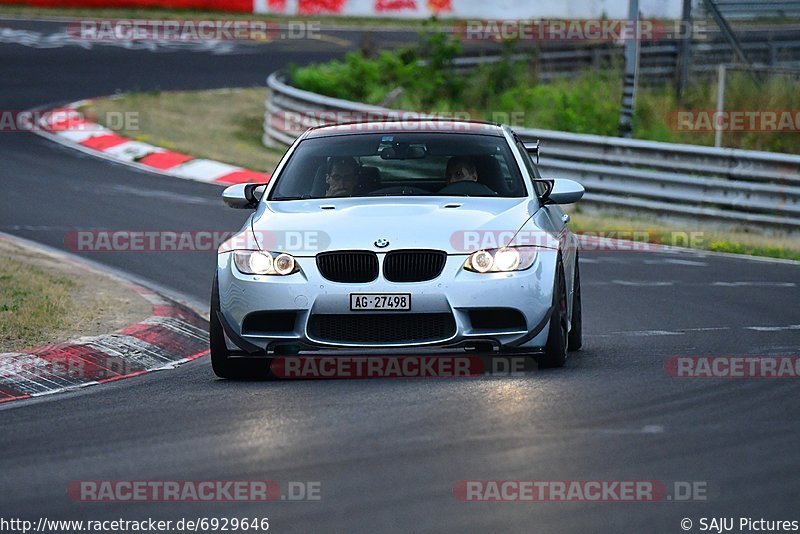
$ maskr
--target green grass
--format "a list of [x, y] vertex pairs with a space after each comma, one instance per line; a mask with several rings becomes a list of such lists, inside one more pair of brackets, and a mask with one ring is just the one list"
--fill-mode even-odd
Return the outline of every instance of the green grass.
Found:
[[[264, 104], [267, 92], [266, 88], [246, 88], [222, 90], [131, 93], [112, 98], [100, 98], [81, 109], [87, 117], [112, 128], [127, 137], [198, 157], [213, 159], [259, 171], [272, 172], [283, 152], [267, 148], [262, 144]], [[113, 117], [119, 117], [119, 113], [127, 113], [138, 119], [116, 127]]]
[[625, 232], [628, 236], [633, 232], [646, 232], [648, 243], [692, 248], [720, 252], [794, 260], [800, 261], [800, 235], [780, 232], [762, 233], [743, 228], [704, 225], [700, 223], [677, 223], [666, 218], [592, 209], [591, 213], [585, 212], [579, 204], [569, 209], [571, 219], [569, 226], [573, 232], [607, 235], [611, 232]]
[[795, 260], [800, 261], [800, 250], [786, 248], [778, 246], [769, 246], [747, 245], [740, 243], [721, 239], [710, 242], [707, 248], [712, 251], [768, 257]]
[[[482, 66], [469, 74], [459, 73], [451, 62], [462, 53], [460, 43], [427, 27], [418, 45], [394, 51], [383, 51], [375, 57], [366, 57], [360, 52], [349, 52], [344, 59], [291, 69], [292, 84], [300, 88], [334, 97], [376, 104], [382, 104], [391, 90], [402, 88], [401, 96], [390, 105], [395, 108], [427, 111], [464, 112], [473, 118], [506, 121], [513, 126], [617, 136], [622, 90], [621, 64], [599, 71], [588, 70], [571, 79], [562, 78], [543, 83], [532, 69], [536, 61], [512, 62], [507, 58], [515, 52], [515, 43], [505, 43], [504, 50], [507, 60]], [[673, 86], [638, 87], [633, 137], [657, 141], [706, 145], [714, 145], [714, 132], [678, 131], [674, 112], [685, 110], [711, 112], [715, 109], [716, 81], [699, 80], [688, 87], [684, 102], [676, 102]], [[800, 110], [800, 75], [776, 74], [757, 82], [747, 73], [731, 72], [727, 76], [725, 110]], [[800, 132], [724, 132], [723, 147], [794, 153], [800, 153]]]
[[54, 332], [64, 329], [70, 324], [72, 313], [72, 301], [71, 292], [77, 286], [68, 278], [59, 274], [54, 274], [8, 256], [0, 256], [0, 351], [22, 346], [34, 347], [48, 340]]

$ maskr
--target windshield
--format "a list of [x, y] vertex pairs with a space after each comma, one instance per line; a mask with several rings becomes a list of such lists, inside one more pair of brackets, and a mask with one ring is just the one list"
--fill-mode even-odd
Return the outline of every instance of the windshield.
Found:
[[504, 137], [474, 134], [434, 133], [378, 133], [305, 139], [300, 143], [279, 176], [270, 196], [270, 200], [284, 200], [350, 197], [421, 195], [445, 196], [518, 197], [527, 195], [521, 175]]

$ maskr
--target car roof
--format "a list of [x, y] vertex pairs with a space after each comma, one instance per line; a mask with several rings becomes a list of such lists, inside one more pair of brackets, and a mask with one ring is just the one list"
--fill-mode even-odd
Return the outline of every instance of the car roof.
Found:
[[409, 120], [385, 121], [362, 121], [312, 127], [306, 133], [305, 138], [314, 138], [341, 135], [388, 133], [468, 133], [482, 135], [503, 136], [503, 130], [501, 124], [481, 121], [426, 119], [422, 118]]

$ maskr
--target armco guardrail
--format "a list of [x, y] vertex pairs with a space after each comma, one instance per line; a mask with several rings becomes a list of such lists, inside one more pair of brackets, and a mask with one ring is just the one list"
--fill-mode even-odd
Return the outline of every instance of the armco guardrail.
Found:
[[[613, 43], [604, 43], [590, 46], [552, 46], [544, 47], [534, 55], [533, 59], [540, 80], [545, 81], [563, 77], [572, 77], [591, 69], [621, 64], [623, 48]], [[761, 31], [754, 35], [746, 34], [742, 36], [740, 45], [751, 62], [759, 65], [781, 67], [797, 66], [800, 61], [800, 41], [797, 29], [793, 27], [791, 31], [775, 30], [773, 36]], [[661, 40], [652, 42], [642, 42], [640, 52], [640, 82], [644, 84], [663, 84], [674, 80], [678, 69], [680, 43], [675, 40]], [[692, 74], [699, 77], [715, 76], [718, 63], [729, 63], [735, 61], [735, 56], [729, 44], [716, 38], [693, 42], [690, 63]]]
[[[726, 19], [739, 20], [747, 20], [771, 18], [780, 18], [785, 19], [792, 18], [796, 18], [800, 16], [800, 0], [760, 0], [756, 1], [750, 0], [715, 0], [717, 7]], [[705, 7], [701, 2], [699, 9], [702, 14], [706, 12]]]
[[581, 183], [587, 188], [586, 200], [610, 206], [648, 210], [678, 215], [707, 217], [715, 219], [800, 228], [800, 157], [786, 154], [676, 144], [531, 129], [515, 129], [523, 140], [541, 139], [542, 157], [539, 167], [545, 177], [571, 178]]
[[[585, 201], [606, 206], [644, 210], [676, 215], [706, 218], [729, 222], [744, 222], [788, 229], [800, 229], [800, 156], [785, 154], [635, 140], [544, 130], [514, 128], [524, 141], [541, 141], [542, 154], [539, 166], [545, 178], [571, 178], [586, 186]], [[343, 115], [354, 120], [379, 120], [401, 116], [403, 112], [324, 96], [292, 87], [284, 82], [280, 73], [273, 73], [267, 80], [269, 92], [266, 102], [264, 144], [270, 146], [288, 146], [305, 128], [336, 120]]]

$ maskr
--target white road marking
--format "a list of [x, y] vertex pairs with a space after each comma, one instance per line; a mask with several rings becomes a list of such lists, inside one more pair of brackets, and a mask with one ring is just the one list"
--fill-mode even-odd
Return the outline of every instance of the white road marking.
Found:
[[680, 331], [658, 330], [644, 330], [640, 331], [635, 331], [615, 332], [611, 335], [626, 335], [636, 337], [663, 336], [674, 335], [682, 335], [686, 332]]
[[664, 427], [661, 425], [646, 425], [639, 429], [631, 428], [603, 428], [599, 429], [599, 432], [605, 434], [660, 434], [664, 432]]
[[630, 280], [613, 280], [609, 281], [584, 281], [583, 284], [589, 286], [601, 286], [616, 285], [628, 287], [666, 287], [678, 285], [682, 287], [728, 287], [732, 288], [743, 287], [793, 288], [797, 287], [797, 283], [791, 282], [744, 281], [728, 282], [723, 281], [698, 283], [696, 282], [662, 281]]
[[796, 325], [774, 326], [754, 326], [732, 327], [721, 326], [719, 327], [706, 327], [688, 328], [676, 330], [650, 330], [628, 331], [617, 331], [604, 334], [583, 334], [591, 337], [614, 337], [618, 336], [639, 337], [658, 336], [679, 335], [683, 335], [688, 332], [724, 331], [737, 329], [750, 330], [762, 332], [770, 332], [800, 330], [800, 324]]
[[679, 265], [690, 266], [707, 267], [708, 263], [704, 262], [678, 259], [670, 258], [665, 259], [651, 260], [645, 260], [644, 263], [652, 265], [657, 264], [674, 264]]
[[0, 28], [0, 44], [14, 44], [37, 49], [44, 49], [63, 48], [69, 46], [74, 46], [89, 50], [98, 46], [122, 48], [132, 50], [145, 50], [151, 52], [169, 52], [178, 50], [196, 52], [207, 52], [215, 55], [246, 54], [254, 53], [261, 44], [216, 40], [180, 41], [156, 40], [141, 40], [127, 41], [123, 40], [95, 41], [76, 39], [69, 35], [66, 31], [49, 34], [44, 34], [39, 32], [9, 28]]
[[612, 280], [613, 285], [614, 284], [633, 287], [658, 287], [673, 286], [675, 282], [669, 281], [638, 281], [616, 280]]
[[757, 331], [770, 332], [781, 331], [796, 330], [800, 330], [800, 325], [789, 325], [785, 326], [753, 326], [745, 327], [745, 329]]
[[711, 285], [722, 287], [796, 287], [796, 283], [790, 282], [779, 282], [757, 281], [738, 281], [736, 282], [715, 282]]

